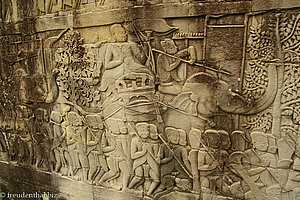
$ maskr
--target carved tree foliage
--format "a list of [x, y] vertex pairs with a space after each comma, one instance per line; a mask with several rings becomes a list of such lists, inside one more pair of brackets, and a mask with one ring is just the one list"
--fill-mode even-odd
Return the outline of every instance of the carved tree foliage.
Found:
[[[278, 82], [283, 84], [278, 84], [280, 99], [278, 110], [282, 112], [282, 116], [288, 116], [290, 119], [290, 128], [287, 127], [287, 122], [281, 122], [285, 125], [280, 129], [285, 130], [289, 129], [294, 131], [294, 125], [299, 123], [300, 118], [299, 115], [299, 65], [292, 63], [300, 61], [300, 21], [300, 14], [275, 13], [271, 15], [265, 26], [262, 24], [267, 20], [263, 19], [261, 25], [253, 16], [252, 24], [249, 28], [248, 51], [250, 59], [247, 63], [247, 69], [245, 73], [244, 94], [249, 96], [253, 96], [255, 100], [263, 97], [269, 82], [267, 68], [269, 62], [279, 62], [277, 70]], [[247, 125], [244, 126], [252, 130], [255, 128], [252, 123], [256, 121], [268, 121], [268, 118], [264, 118], [269, 114], [258, 114], [258, 115], [246, 118]], [[286, 63], [283, 65], [279, 63]]]
[[3, 111], [8, 110], [6, 109], [12, 110], [14, 106], [16, 101], [16, 97], [13, 91], [13, 82], [11, 78], [10, 77], [6, 77], [2, 78], [0, 76], [0, 109]]
[[250, 58], [253, 59], [271, 60], [274, 59], [275, 55], [275, 48], [274, 35], [272, 31], [268, 30], [263, 30], [262, 28], [262, 24], [258, 24], [257, 20], [254, 17], [253, 20], [252, 26], [249, 27], [250, 31], [249, 30], [250, 33], [248, 41], [248, 45], [247, 45]]
[[287, 14], [285, 14], [281, 17], [280, 18], [279, 25], [278, 30], [279, 28], [279, 35], [283, 53], [284, 57], [284, 61], [291, 62], [295, 62], [300, 61], [300, 42], [299, 44], [300, 36], [300, 14], [296, 15], [293, 15], [289, 18]]
[[[261, 23], [260, 25], [254, 17], [252, 21], [252, 24], [249, 28], [249, 37], [247, 43], [247, 49], [250, 59], [247, 63], [247, 69], [245, 72], [244, 78], [243, 93], [245, 96], [252, 97], [256, 100], [260, 99], [265, 93], [269, 83], [268, 74], [268, 64], [264, 61], [272, 61], [275, 57], [276, 48], [274, 40], [274, 32], [270, 30], [264, 30]], [[241, 126], [251, 130], [258, 130], [267, 132], [271, 129], [272, 123], [272, 117], [270, 113], [260, 113], [260, 114], [246, 117], [245, 120], [246, 123]]]
[[63, 96], [68, 100], [77, 104], [81, 106], [88, 106], [94, 100], [99, 102], [99, 91], [92, 86], [96, 85], [100, 75], [100, 71], [98, 70], [98, 66], [96, 62], [95, 55], [87, 52], [83, 45], [83, 40], [80, 36], [78, 32], [72, 30], [66, 33], [64, 37], [60, 42], [61, 48], [58, 49], [56, 53], [55, 58], [58, 68], [60, 71], [58, 79], [60, 87], [63, 92]]
[[285, 62], [289, 62], [290, 64], [284, 66], [284, 71], [282, 92], [281, 101], [281, 107], [280, 107], [283, 116], [287, 116], [289, 120], [283, 121], [283, 125], [281, 128], [282, 131], [286, 133], [300, 133], [299, 127], [300, 121], [300, 84], [300, 76], [299, 64], [292, 64], [300, 61], [300, 42], [299, 44], [300, 36], [300, 14], [296, 15], [289, 15], [285, 14], [281, 16], [279, 26], [279, 32], [282, 51], [283, 57]]
[[283, 116], [287, 116], [289, 120], [284, 122], [284, 124], [282, 127], [282, 131], [286, 133], [300, 133], [299, 125], [300, 123], [300, 99], [299, 101], [300, 95], [300, 78], [299, 73], [300, 75], [299, 65], [291, 65], [293, 64], [285, 66], [284, 77], [284, 84], [283, 91], [281, 99], [281, 106], [282, 114]]
[[249, 62], [249, 68], [247, 72], [245, 72], [245, 84], [243, 90], [243, 95], [250, 96], [254, 97], [254, 99], [257, 99], [261, 97], [265, 92], [266, 88], [268, 84], [268, 78], [267, 69], [265, 63], [263, 62], [258, 61], [254, 60]]
[[251, 130], [252, 131], [258, 131], [269, 132], [271, 128], [272, 124], [272, 115], [269, 113], [261, 113], [259, 114], [254, 116], [250, 116], [246, 117], [246, 123], [242, 125], [244, 127]]

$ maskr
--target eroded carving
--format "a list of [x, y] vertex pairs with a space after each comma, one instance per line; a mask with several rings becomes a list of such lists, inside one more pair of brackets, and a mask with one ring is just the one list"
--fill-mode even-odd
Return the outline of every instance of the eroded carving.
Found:
[[[34, 166], [39, 170], [51, 171], [58, 176], [67, 176], [76, 181], [99, 186], [150, 199], [170, 199], [174, 197], [186, 199], [275, 199], [298, 199], [300, 188], [299, 119], [299, 23], [300, 15], [294, 10], [286, 14], [280, 13], [255, 13], [250, 15], [213, 17], [209, 20], [195, 17], [199, 24], [196, 29], [192, 22], [188, 28], [182, 25], [184, 20], [191, 21], [189, 17], [181, 21], [172, 17], [165, 20], [159, 16], [154, 19], [128, 17], [127, 22], [109, 23], [91, 28], [99, 31], [92, 40], [90, 28], [84, 27], [74, 17], [73, 26], [77, 29], [67, 28], [56, 36], [54, 31], [21, 36], [2, 36], [3, 48], [9, 49], [1, 54], [0, 105], [0, 159], [17, 165]], [[110, 8], [117, 8], [113, 12], [121, 12], [120, 8], [128, 6], [132, 9], [162, 8], [166, 5], [173, 6], [193, 6], [198, 2], [184, 1], [122, 1], [118, 2], [94, 0], [77, 1], [73, 0], [57, 1], [37, 1], [38, 15], [75, 9], [84, 23], [83, 13], [99, 9], [110, 13]], [[213, 52], [219, 60], [212, 60], [206, 56], [206, 46], [213, 34], [207, 32], [229, 28], [245, 28], [245, 50], [243, 59], [244, 73], [239, 81], [235, 79], [237, 71], [230, 66], [236, 62], [226, 58], [220, 51]], [[1, 18], [7, 23], [11, 20], [10, 3], [3, 1], [4, 7]], [[245, 24], [221, 24], [230, 22], [235, 23], [245, 17]], [[223, 44], [216, 39], [213, 45], [217, 48]], [[53, 17], [59, 17], [67, 12], [60, 12]], [[238, 92], [235, 81], [241, 84]], [[210, 2], [203, 2], [203, 6]]]

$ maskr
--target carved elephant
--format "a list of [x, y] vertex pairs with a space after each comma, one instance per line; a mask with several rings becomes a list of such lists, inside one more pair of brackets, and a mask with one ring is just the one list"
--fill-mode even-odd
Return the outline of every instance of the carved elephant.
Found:
[[54, 69], [50, 76], [46, 76], [46, 77], [38, 73], [36, 73], [32, 75], [27, 74], [24, 69], [20, 68], [16, 70], [15, 70], [14, 74], [18, 90], [18, 98], [22, 103], [29, 104], [36, 102], [40, 102], [51, 103], [58, 97], [58, 91], [56, 82], [56, 78], [58, 73], [58, 70]]
[[211, 119], [213, 117], [218, 113], [223, 112], [227, 113], [240, 114], [248, 112], [253, 106], [253, 99], [247, 99], [239, 94], [231, 90], [228, 83], [218, 79], [212, 74], [205, 72], [200, 72], [188, 78], [182, 88], [182, 92], [175, 97], [167, 106], [166, 111], [162, 114], [166, 126], [171, 126], [183, 129], [188, 132], [192, 127], [203, 131], [208, 128], [213, 126]]

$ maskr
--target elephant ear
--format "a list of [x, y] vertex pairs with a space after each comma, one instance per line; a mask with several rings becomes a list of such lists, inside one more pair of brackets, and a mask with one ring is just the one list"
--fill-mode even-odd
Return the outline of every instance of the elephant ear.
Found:
[[212, 84], [212, 85], [216, 83], [218, 79], [217, 78], [217, 77], [212, 74], [205, 72], [200, 72], [198, 73], [197, 73], [188, 78], [185, 83], [187, 84], [190, 83], [201, 83]]
[[176, 109], [178, 109], [194, 116], [197, 116], [197, 106], [198, 102], [197, 98], [195, 94], [191, 92], [182, 92], [174, 98], [170, 105]]

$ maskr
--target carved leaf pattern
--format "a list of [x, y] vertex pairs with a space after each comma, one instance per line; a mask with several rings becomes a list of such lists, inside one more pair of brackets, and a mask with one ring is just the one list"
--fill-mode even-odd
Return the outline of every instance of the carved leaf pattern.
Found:
[[252, 26], [249, 27], [249, 30], [250, 34], [248, 40], [247, 50], [248, 50], [250, 58], [253, 59], [259, 59], [270, 60], [274, 59], [275, 55], [275, 45], [273, 37], [273, 32], [266, 30], [267, 31], [262, 30], [262, 25], [257, 23], [257, 19], [253, 18]]
[[271, 129], [272, 125], [272, 115], [269, 113], [260, 113], [260, 114], [252, 116], [246, 117], [245, 120], [246, 123], [242, 125], [242, 126], [251, 131], [260, 131], [267, 132]]
[[58, 79], [60, 88], [63, 92], [63, 96], [67, 99], [81, 106], [89, 106], [93, 100], [98, 101], [100, 100], [100, 93], [96, 88], [92, 87], [95, 85], [90, 81], [100, 76], [96, 73], [98, 65], [93, 54], [87, 52], [83, 45], [83, 40], [78, 32], [74, 31], [68, 31], [60, 43], [62, 47], [57, 50], [55, 55], [55, 59], [58, 65], [60, 71]]
[[243, 90], [243, 95], [248, 96], [252, 96], [256, 99], [260, 98], [265, 92], [266, 88], [268, 84], [268, 76], [265, 65], [263, 62], [257, 61], [251, 61], [247, 63], [249, 67], [248, 71], [246, 71], [245, 76], [245, 84]]
[[300, 14], [296, 15], [298, 16], [293, 15], [289, 18], [286, 14], [280, 18], [279, 29], [279, 34], [281, 42], [284, 59], [286, 61], [295, 62], [300, 61], [300, 42], [299, 44], [300, 38]]
[[5, 110], [10, 109], [8, 110], [13, 110], [15, 102], [16, 102], [16, 97], [13, 91], [13, 82], [11, 78], [7, 76], [3, 78], [0, 77], [0, 109], [4, 111]]
[[282, 107], [282, 111], [283, 109], [282, 115], [291, 117], [294, 124], [300, 124], [300, 117], [299, 113], [300, 109], [300, 99], [299, 101], [300, 95], [300, 73], [299, 66], [297, 65], [287, 65], [285, 66], [284, 79], [284, 86], [281, 99]]

